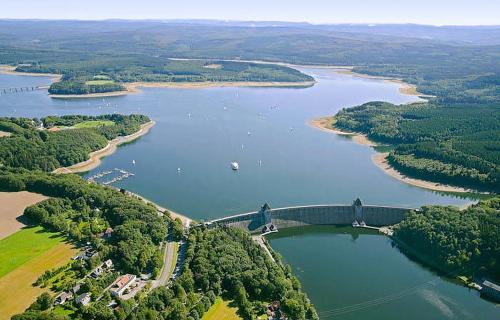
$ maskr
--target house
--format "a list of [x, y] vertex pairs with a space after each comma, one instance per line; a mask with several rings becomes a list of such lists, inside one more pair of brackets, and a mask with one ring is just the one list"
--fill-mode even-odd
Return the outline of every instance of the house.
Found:
[[90, 303], [91, 299], [90, 293], [84, 293], [80, 295], [75, 299], [75, 301], [76, 303], [84, 306], [88, 305]]
[[109, 239], [111, 236], [113, 232], [113, 229], [111, 227], [107, 227], [109, 228], [106, 228], [105, 233], [104, 231], [103, 237]]
[[81, 288], [81, 284], [77, 283], [79, 284], [77, 284], [73, 287], [71, 291], [72, 291], [72, 293], [76, 295], [80, 289]]
[[99, 266], [89, 275], [93, 278], [96, 279], [102, 274], [103, 270], [101, 266]]
[[121, 297], [126, 290], [135, 282], [136, 278], [136, 276], [131, 274], [124, 274], [126, 275], [119, 276], [112, 285], [110, 289], [111, 296], [112, 295], [116, 297]]
[[108, 269], [112, 267], [113, 265], [113, 263], [111, 259], [106, 260], [103, 264], [103, 267], [108, 268]]
[[484, 280], [482, 284], [481, 294], [482, 294], [496, 301], [500, 301], [500, 286], [487, 280]]
[[56, 305], [63, 304], [68, 300], [73, 298], [73, 293], [71, 292], [63, 292], [57, 296], [55, 300], [55, 303]]

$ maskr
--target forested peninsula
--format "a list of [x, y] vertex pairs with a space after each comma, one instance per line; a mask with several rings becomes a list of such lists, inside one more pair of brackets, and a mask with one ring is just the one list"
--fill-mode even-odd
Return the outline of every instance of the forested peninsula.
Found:
[[383, 102], [370, 102], [357, 107], [342, 109], [333, 119], [332, 126], [344, 131], [364, 133], [373, 141], [394, 146], [387, 158], [389, 164], [404, 174], [413, 177], [478, 190], [498, 193], [500, 189], [500, 151], [498, 143], [500, 139], [500, 111], [495, 103], [479, 104], [441, 104], [433, 102], [427, 104], [395, 105]]
[[272, 85], [309, 86], [315, 82], [313, 78], [295, 69], [279, 65], [211, 60], [174, 60], [156, 57], [149, 57], [146, 61], [132, 57], [121, 57], [119, 58], [96, 58], [91, 61], [71, 61], [59, 63], [25, 64], [16, 67], [14, 71], [27, 73], [62, 74], [62, 79], [52, 84], [49, 89], [49, 93], [54, 96], [89, 95], [126, 91], [128, 87], [151, 83], [167, 85], [197, 83], [230, 83], [248, 85]]
[[117, 137], [130, 135], [140, 130], [141, 125], [150, 122], [149, 117], [142, 115], [126, 115], [112, 114], [114, 115], [90, 116], [74, 115], [68, 116], [50, 116], [39, 119], [17, 118], [0, 118], [0, 131], [7, 132], [11, 135], [0, 139], [0, 166], [4, 167], [21, 168], [51, 172], [57, 168], [70, 166], [87, 160], [91, 152], [107, 147], [109, 141]]

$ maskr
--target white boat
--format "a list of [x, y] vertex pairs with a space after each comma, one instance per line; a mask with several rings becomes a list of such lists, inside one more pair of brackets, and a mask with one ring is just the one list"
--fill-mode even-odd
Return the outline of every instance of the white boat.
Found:
[[359, 227], [360, 226], [357, 220], [354, 220], [352, 223], [352, 227]]
[[238, 162], [231, 162], [231, 166], [232, 170], [239, 170], [239, 166]]
[[135, 160], [132, 160], [132, 164], [135, 165], [136, 164]]

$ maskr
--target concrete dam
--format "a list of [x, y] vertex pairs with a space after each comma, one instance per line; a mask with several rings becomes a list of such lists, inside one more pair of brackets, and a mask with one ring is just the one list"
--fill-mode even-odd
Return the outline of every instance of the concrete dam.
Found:
[[379, 227], [397, 224], [403, 220], [412, 208], [395, 207], [385, 206], [362, 205], [361, 200], [357, 199], [350, 205], [319, 205], [288, 207], [271, 209], [267, 203], [258, 211], [235, 215], [206, 222], [207, 227], [211, 227], [219, 225], [225, 225], [237, 227], [245, 229], [253, 233], [263, 233], [277, 229], [305, 226], [308, 225], [347, 225], [356, 224]]

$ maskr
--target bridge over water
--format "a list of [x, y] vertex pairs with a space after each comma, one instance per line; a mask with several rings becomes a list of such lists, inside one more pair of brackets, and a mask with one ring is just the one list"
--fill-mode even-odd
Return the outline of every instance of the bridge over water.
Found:
[[367, 205], [363, 205], [359, 199], [355, 199], [351, 205], [322, 205], [300, 206], [271, 209], [268, 204], [264, 204], [259, 211], [252, 212], [234, 215], [206, 222], [207, 227], [213, 227], [219, 225], [225, 225], [237, 227], [245, 229], [253, 233], [264, 233], [278, 229], [311, 225], [345, 225], [358, 224], [379, 227], [397, 224], [403, 220], [412, 208]]
[[4, 88], [0, 88], [0, 95], [10, 94], [19, 93], [24, 93], [39, 90], [49, 89], [49, 85], [44, 85], [42, 86], [36, 86], [18, 87]]

